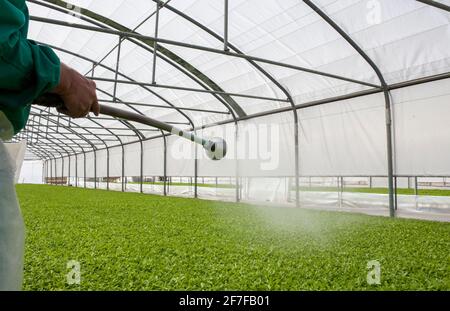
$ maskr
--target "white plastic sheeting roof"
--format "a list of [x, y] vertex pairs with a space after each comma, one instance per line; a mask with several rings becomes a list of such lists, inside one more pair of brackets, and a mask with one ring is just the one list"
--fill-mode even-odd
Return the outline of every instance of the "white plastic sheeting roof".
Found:
[[[118, 100], [125, 102], [229, 112], [224, 102], [234, 101], [248, 115], [291, 106], [286, 100], [286, 92], [292, 96], [294, 105], [369, 89], [373, 87], [257, 61], [258, 68], [246, 59], [158, 42], [173, 57], [170, 62], [158, 57], [156, 65], [156, 83], [163, 85], [201, 89], [211, 89], [205, 79], [226, 92], [274, 98], [280, 101], [244, 98], [235, 96], [228, 97], [196, 92], [118, 83], [116, 93]], [[376, 65], [389, 85], [450, 72], [450, 14], [444, 10], [413, 0], [312, 0], [314, 4], [348, 34]], [[334, 29], [302, 0], [230, 0], [229, 5], [229, 28], [228, 39], [231, 52], [241, 52], [247, 55], [356, 80], [379, 86], [381, 82], [367, 61]], [[145, 0], [71, 0], [67, 2], [56, 0], [28, 0], [30, 15], [78, 24], [107, 27], [114, 30], [133, 31], [151, 37], [155, 36], [156, 2]], [[114, 35], [34, 21], [30, 24], [30, 38], [63, 50], [55, 50], [63, 62], [88, 75], [115, 80], [119, 36]], [[222, 50], [225, 44], [218, 38], [224, 38], [224, 0], [165, 0], [159, 16], [159, 38]], [[136, 134], [120, 121], [105, 118], [86, 120], [69, 120], [65, 117], [51, 116], [46, 118], [44, 113], [35, 109], [29, 124], [41, 124], [39, 130], [49, 125], [47, 133], [53, 140], [72, 141], [72, 150], [77, 151], [84, 138], [99, 148], [137, 140]], [[153, 66], [153, 46], [141, 40], [132, 39], [121, 42], [118, 79], [151, 83]], [[190, 119], [197, 126], [232, 119], [232, 114], [174, 110], [140, 105], [127, 106], [116, 103], [109, 103], [125, 109], [134, 110], [164, 121], [179, 123], [180, 127], [191, 128]], [[99, 98], [111, 102], [114, 91], [114, 82], [98, 81]], [[146, 138], [160, 133], [142, 125], [133, 124]], [[93, 63], [102, 63], [92, 72]], [[450, 6], [450, 0], [438, 1]], [[69, 125], [71, 130], [62, 130]]]

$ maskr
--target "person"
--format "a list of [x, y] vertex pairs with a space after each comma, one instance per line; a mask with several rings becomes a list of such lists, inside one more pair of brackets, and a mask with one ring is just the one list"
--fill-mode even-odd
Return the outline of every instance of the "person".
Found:
[[55, 53], [48, 47], [37, 44], [27, 38], [29, 22], [29, 15], [25, 0], [0, 0], [0, 290], [20, 290], [22, 286], [24, 243], [24, 226], [16, 195], [14, 183], [14, 165], [2, 141], [8, 140], [25, 127], [33, 101], [45, 93], [49, 92], [58, 94], [64, 102], [65, 108], [60, 111], [73, 118], [82, 118], [92, 111], [98, 116], [99, 110], [95, 83], [61, 62]]

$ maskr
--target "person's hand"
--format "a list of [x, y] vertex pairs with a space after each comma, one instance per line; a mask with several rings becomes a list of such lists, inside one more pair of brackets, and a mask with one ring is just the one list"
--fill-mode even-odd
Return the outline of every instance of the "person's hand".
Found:
[[64, 108], [57, 109], [59, 112], [67, 115], [73, 118], [82, 118], [89, 114], [89, 112], [94, 112], [95, 116], [99, 114], [100, 110], [96, 93], [96, 86], [95, 82], [85, 77], [73, 69], [62, 63], [61, 67], [60, 84], [54, 89], [51, 92], [59, 95], [64, 102]]

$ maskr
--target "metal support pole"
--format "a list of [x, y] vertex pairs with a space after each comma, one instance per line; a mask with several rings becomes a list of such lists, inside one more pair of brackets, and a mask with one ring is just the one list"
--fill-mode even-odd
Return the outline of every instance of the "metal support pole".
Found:
[[418, 194], [419, 196], [418, 185], [418, 178], [416, 175], [414, 178], [414, 186], [415, 202], [415, 206], [417, 210], [419, 203], [419, 199]]
[[86, 174], [87, 176], [86, 171], [87, 173], [86, 166], [86, 156], [85, 152], [83, 152], [84, 158], [84, 168], [83, 166], [84, 174], [83, 176], [84, 180], [84, 188], [87, 188], [86, 179]]
[[107, 190], [109, 190], [110, 186], [109, 188], [110, 178], [110, 151], [108, 147], [106, 148], [107, 152]]
[[57, 185], [57, 177], [58, 179], [57, 174], [57, 162], [55, 157], [54, 159], [54, 163], [55, 171], [54, 178], [55, 176], [54, 180], [54, 184]]
[[291, 186], [290, 177], [285, 177], [286, 193], [286, 201], [289, 202], [290, 202], [290, 192]]
[[139, 138], [140, 142], [140, 177], [140, 193], [143, 193], [143, 176], [144, 154], [143, 143], [141, 138]]
[[[189, 91], [193, 92], [209, 94], [221, 95], [237, 97], [255, 99], [267, 101], [288, 102], [288, 100], [280, 98], [262, 96], [247, 94], [226, 92], [217, 90], [203, 89], [187, 87], [171, 85], [159, 84], [154, 84], [146, 82], [131, 80], [114, 79], [99, 77], [92, 77], [91, 79], [95, 81], [106, 82], [116, 84], [134, 85], [143, 87], [154, 88], [159, 88], [173, 90]], [[100, 118], [96, 117], [96, 119], [103, 119], [105, 118]]]
[[64, 157], [61, 157], [61, 185], [65, 184], [63, 183], [64, 179]]
[[[243, 198], [243, 194], [244, 188], [242, 185], [244, 184], [244, 177], [240, 177], [240, 196], [241, 200]], [[248, 178], [245, 178], [245, 180], [248, 180]], [[246, 199], [248, 199], [248, 195], [246, 197]], [[247, 185], [247, 189], [249, 188]], [[248, 193], [248, 192], [247, 190], [247, 195]]]
[[163, 170], [164, 174], [163, 186], [164, 188], [163, 190], [164, 196], [167, 196], [166, 182], [167, 176], [167, 143], [166, 136], [163, 134], [164, 150], [164, 166]]
[[30, 16], [30, 20], [40, 22], [74, 28], [103, 33], [112, 34], [119, 36], [136, 39], [157, 41], [162, 44], [172, 45], [219, 54], [226, 54], [227, 56], [240, 58], [269, 64], [297, 70], [324, 76], [373, 87], [375, 86], [373, 84], [348, 78], [335, 75], [310, 69], [289, 64], [282, 63], [262, 58], [251, 56], [245, 54], [228, 52], [218, 49], [176, 41], [160, 38], [156, 39], [153, 37], [142, 35], [137, 33], [120, 31], [108, 28], [104, 28], [74, 23], [69, 23], [64, 21], [35, 16]]
[[[194, 198], [198, 198], [198, 147], [196, 144], [194, 147], [195, 152], [194, 167]], [[196, 134], [195, 131], [194, 133]]]
[[339, 206], [341, 209], [342, 205], [342, 177], [339, 177], [338, 175], [337, 179], [337, 183], [338, 197]]
[[121, 184], [121, 191], [124, 192], [125, 190], [125, 154], [124, 147], [122, 144], [122, 169], [121, 173], [122, 177]]
[[294, 134], [295, 148], [295, 183], [296, 203], [296, 207], [300, 207], [300, 180], [299, 182], [300, 169], [299, 156], [300, 158], [299, 145], [299, 132], [298, 125], [299, 127], [298, 120], [297, 112], [298, 111], [294, 110], [295, 118], [294, 126], [295, 126]]
[[395, 176], [394, 179], [394, 194], [395, 192], [394, 199], [395, 203], [394, 207], [395, 205], [395, 210], [397, 210], [397, 187], [398, 185], [397, 180], [397, 176]]
[[115, 75], [115, 79], [113, 93], [113, 101], [115, 102], [117, 99], [116, 95], [117, 93], [117, 84], [118, 76], [120, 65], [121, 43], [122, 45], [122, 36], [119, 36], [119, 40], [117, 54]]
[[415, 196], [418, 196], [418, 178], [416, 175], [414, 178], [414, 192]]
[[59, 176], [61, 175], [58, 175], [58, 160], [59, 159], [55, 158], [55, 185], [59, 185]]
[[325, 13], [310, 0], [303, 0], [303, 2], [309, 6], [313, 10], [325, 21], [341, 35], [343, 39], [357, 51], [360, 55], [372, 68], [376, 74], [380, 82], [382, 91], [383, 91], [385, 99], [386, 126], [387, 144], [388, 179], [389, 193], [389, 209], [391, 217], [395, 217], [395, 207], [393, 171], [393, 150], [392, 127], [391, 102], [389, 91], [390, 89], [383, 76], [380, 70], [370, 57], [366, 53], [348, 34]]
[[450, 12], [450, 6], [447, 5], [443, 3], [437, 2], [439, 1], [427, 0], [416, 0], [416, 1], [435, 7], [444, 10], [448, 12]]
[[46, 161], [43, 161], [42, 170], [42, 178], [41, 180], [43, 184], [45, 184], [46, 168]]
[[224, 51], [229, 51], [228, 42], [228, 23], [229, 13], [228, 15], [229, 9], [229, 5], [228, 0], [224, 0]]
[[49, 178], [50, 176], [48, 183], [48, 184], [52, 185], [53, 181], [53, 173], [52, 160], [50, 157], [48, 165], [49, 169]]
[[[156, 84], [156, 69], [157, 55], [157, 51], [158, 47], [157, 44], [157, 40], [154, 41], [153, 50], [153, 58], [152, 77], [152, 84]], [[156, 3], [156, 8], [155, 25], [155, 29], [154, 33], [155, 39], [158, 39], [159, 22], [159, 18], [160, 4], [158, 0]]]
[[[234, 154], [235, 158], [235, 170], [236, 183], [235, 188], [236, 186], [235, 192], [235, 196], [236, 202], [239, 202], [240, 200], [240, 194], [239, 187], [240, 189], [239, 180], [239, 165], [238, 152], [238, 148], [239, 130], [238, 132], [239, 126], [237, 122], [235, 122], [235, 150]], [[231, 180], [231, 176], [230, 179], [230, 184], [232, 184]]]
[[76, 153], [75, 156], [75, 187], [78, 187], [78, 157]]
[[[97, 163], [96, 154], [96, 150], [94, 150], [94, 176], [95, 174], [94, 181], [94, 188], [97, 189]], [[91, 74], [93, 78], [95, 74], [95, 72], [96, 65], [94, 62], [92, 65], [92, 69]], [[114, 93], [113, 99], [115, 100], [115, 95]], [[117, 75], [117, 70], [119, 69], [116, 69], [116, 73]], [[118, 62], [117, 63], [118, 65]]]
[[388, 172], [388, 177], [389, 199], [389, 205], [390, 217], [395, 217], [396, 204], [394, 184], [393, 161], [393, 151], [392, 128], [391, 103], [390, 99], [389, 92], [386, 88], [384, 93], [385, 97], [385, 102], [386, 122], [387, 150]]
[[97, 189], [97, 156], [95, 148], [93, 151], [94, 155], [94, 189]]
[[68, 171], [67, 186], [71, 185], [70, 184], [70, 180], [71, 170], [71, 158], [69, 153], [68, 158]]

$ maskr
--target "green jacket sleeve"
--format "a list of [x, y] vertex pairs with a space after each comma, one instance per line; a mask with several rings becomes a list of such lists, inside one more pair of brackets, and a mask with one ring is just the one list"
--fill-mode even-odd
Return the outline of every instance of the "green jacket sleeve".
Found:
[[27, 39], [28, 25], [29, 21], [28, 10], [24, 0], [0, 0], [0, 112], [4, 113], [14, 128], [14, 133], [16, 133], [24, 127], [28, 117], [31, 103], [38, 97], [44, 93], [52, 89], [59, 83], [60, 73], [60, 62], [58, 58], [50, 48], [38, 45], [32, 41]]

